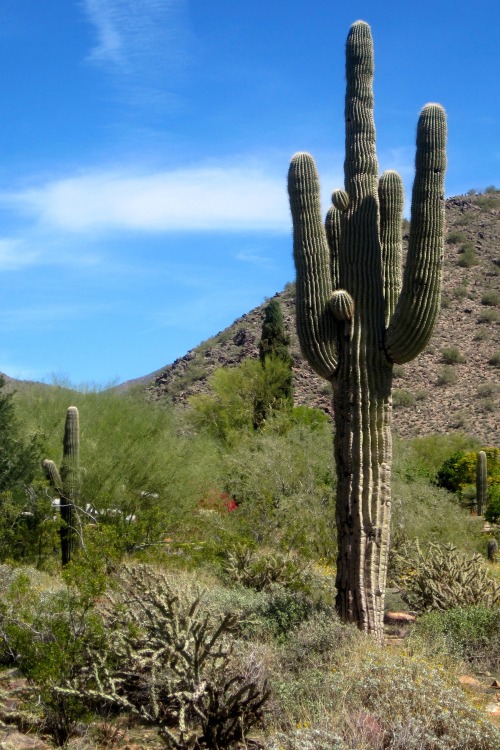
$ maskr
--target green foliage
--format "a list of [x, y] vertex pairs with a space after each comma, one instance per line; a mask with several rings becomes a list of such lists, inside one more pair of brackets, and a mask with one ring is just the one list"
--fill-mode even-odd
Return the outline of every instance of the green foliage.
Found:
[[275, 391], [266, 390], [256, 400], [254, 404], [254, 413], [253, 424], [254, 428], [260, 428], [272, 413], [278, 403], [281, 409], [291, 409], [293, 405], [293, 381], [292, 368], [293, 360], [289, 351], [289, 337], [285, 334], [284, 320], [280, 304], [277, 299], [272, 299], [265, 309], [265, 317], [262, 328], [261, 338], [259, 344], [259, 359], [265, 369], [270, 361], [277, 360], [283, 363], [288, 369], [288, 377], [283, 379]]
[[467, 556], [451, 544], [445, 545], [429, 544], [426, 554], [422, 551], [417, 541], [411, 553], [403, 563], [405, 569], [399, 581], [402, 591], [402, 596], [411, 608], [419, 612], [450, 609], [461, 606], [478, 605], [498, 608], [500, 604], [500, 584], [496, 584], [488, 575], [480, 555]]
[[75, 729], [77, 723], [87, 716], [87, 710], [76, 697], [59, 692], [57, 688], [78, 679], [88, 669], [88, 649], [103, 650], [104, 632], [100, 619], [94, 612], [91, 599], [71, 587], [65, 587], [56, 581], [52, 589], [41, 589], [33, 587], [30, 572], [17, 571], [2, 598], [0, 605], [0, 644], [4, 663], [16, 665], [33, 685], [25, 708], [36, 714], [41, 712], [42, 729], [53, 737], [58, 745], [64, 745]]
[[393, 406], [396, 408], [404, 407], [408, 407], [414, 405], [416, 399], [414, 395], [410, 391], [403, 389], [394, 389], [392, 394]]
[[495, 290], [488, 290], [482, 294], [481, 299], [481, 304], [488, 306], [496, 307], [500, 305], [500, 294]]
[[468, 662], [476, 670], [496, 672], [500, 667], [500, 618], [498, 608], [489, 608], [479, 605], [474, 606], [453, 608], [445, 611], [427, 613], [418, 619], [411, 637], [423, 638], [435, 649], [437, 641], [441, 641], [449, 652], [457, 655]]
[[455, 675], [443, 666], [434, 664], [415, 643], [412, 652], [378, 648], [355, 628], [342, 626], [334, 615], [329, 612], [314, 615], [290, 634], [284, 643], [281, 654], [281, 669], [275, 668], [272, 680], [274, 698], [268, 723], [276, 727], [270, 747], [274, 750], [281, 748], [288, 750], [329, 750], [333, 748], [393, 748], [397, 750], [443, 750], [496, 750], [500, 739], [500, 732], [486, 720], [482, 711], [472, 707], [455, 682]]
[[200, 430], [205, 431], [227, 446], [239, 439], [238, 432], [253, 430], [255, 425], [255, 410], [260, 405], [265, 404], [267, 417], [289, 407], [289, 402], [284, 396], [290, 375], [289, 365], [278, 358], [269, 355], [262, 364], [256, 360], [247, 359], [235, 368], [219, 368], [210, 379], [210, 395], [197, 395], [189, 399], [192, 423]]
[[331, 425], [323, 422], [312, 429], [299, 425], [282, 432], [269, 430], [251, 435], [245, 439], [241, 437], [234, 449], [223, 456], [221, 467], [225, 489], [238, 504], [238, 512], [231, 515], [238, 524], [239, 534], [255, 543], [280, 547], [285, 550], [294, 550], [309, 558], [331, 557], [335, 549], [332, 533], [335, 521], [333, 468], [331, 458]]
[[226, 558], [223, 564], [224, 577], [233, 583], [249, 587], [259, 591], [267, 590], [275, 584], [297, 591], [303, 590], [308, 591], [311, 586], [311, 572], [308, 564], [290, 555], [278, 553], [263, 552], [259, 553], [252, 546], [239, 544], [232, 547], [226, 552]]
[[111, 391], [79, 393], [62, 388], [47, 390], [34, 388], [18, 396], [17, 405], [26, 431], [36, 430], [42, 435], [44, 454], [56, 457], [61, 455], [60, 435], [63, 431], [64, 413], [68, 403], [73, 403], [79, 410], [81, 421], [80, 465], [81, 469], [81, 506], [88, 523], [95, 522], [102, 526], [109, 526], [116, 530], [115, 539], [120, 554], [158, 544], [190, 514], [209, 487], [218, 486], [216, 446], [204, 436], [182, 434], [182, 426], [172, 410], [143, 402]]
[[23, 493], [26, 486], [30, 484], [36, 475], [40, 459], [40, 440], [36, 433], [30, 437], [24, 437], [15, 408], [14, 393], [5, 393], [5, 379], [0, 374], [0, 495], [7, 490], [17, 496]]
[[266, 682], [251, 680], [242, 672], [233, 655], [234, 643], [230, 639], [237, 626], [237, 619], [230, 613], [217, 622], [202, 606], [201, 593], [193, 600], [182, 599], [173, 591], [167, 578], [163, 573], [149, 566], [124, 566], [115, 580], [115, 587], [100, 604], [108, 634], [108, 658], [103, 658], [100, 650], [93, 655], [95, 677], [82, 684], [74, 683], [63, 692], [89, 703], [105, 702], [138, 717], [156, 728], [166, 748], [173, 750], [211, 750], [234, 747], [262, 717], [262, 707], [269, 696]]
[[458, 244], [462, 243], [466, 241], [466, 235], [462, 232], [458, 230], [453, 231], [449, 232], [446, 238], [446, 244]]
[[449, 347], [445, 348], [441, 351], [442, 357], [442, 361], [448, 365], [462, 363], [466, 360], [465, 359], [457, 347]]
[[496, 351], [490, 358], [489, 357], [488, 364], [498, 368], [499, 366], [500, 368], [500, 351]]
[[491, 523], [500, 523], [500, 483], [497, 483], [489, 487], [488, 502], [484, 515], [485, 520]]
[[460, 255], [458, 261], [458, 266], [465, 268], [469, 268], [475, 266], [479, 264], [479, 259], [472, 244], [473, 243], [465, 243], [460, 250]]
[[442, 386], [455, 385], [458, 379], [455, 371], [452, 366], [447, 365], [443, 367], [438, 376], [437, 383], [438, 385]]
[[[475, 484], [476, 478], [476, 469], [478, 452], [458, 450], [454, 454], [444, 461], [436, 476], [436, 481], [439, 486], [443, 487], [451, 492], [461, 492], [467, 485]], [[486, 455], [487, 463], [487, 471], [488, 483], [493, 484], [500, 482], [500, 449], [493, 447], [487, 447], [483, 449]]]

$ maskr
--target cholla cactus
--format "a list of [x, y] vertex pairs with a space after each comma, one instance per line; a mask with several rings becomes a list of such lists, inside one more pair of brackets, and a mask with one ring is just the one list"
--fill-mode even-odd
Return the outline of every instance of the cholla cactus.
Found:
[[77, 407], [71, 406], [67, 410], [63, 443], [63, 458], [60, 473], [52, 460], [46, 458], [42, 463], [46, 476], [59, 495], [59, 504], [61, 516], [63, 523], [60, 530], [62, 561], [63, 566], [69, 563], [77, 543], [75, 506], [79, 505], [80, 485], [79, 462], [79, 415]]
[[407, 560], [408, 569], [407, 574], [402, 576], [400, 583], [403, 589], [403, 597], [411, 607], [420, 612], [447, 609], [477, 605], [491, 607], [500, 605], [500, 585], [490, 578], [479, 553], [469, 556], [461, 552], [453, 544], [430, 544], [427, 552], [423, 553], [417, 541], [415, 546], [416, 552], [412, 559]]
[[256, 681], [240, 672], [233, 659], [234, 634], [238, 623], [238, 618], [229, 613], [217, 621], [204, 611], [201, 605], [201, 595], [186, 602], [173, 591], [165, 574], [147, 565], [123, 566], [116, 579], [113, 591], [101, 598], [100, 611], [108, 628], [109, 654], [90, 653], [88, 673], [57, 689], [61, 694], [72, 695], [90, 703], [103, 702], [128, 712], [155, 727], [168, 750], [210, 750], [234, 747], [237, 742], [244, 739], [248, 730], [262, 719], [262, 707], [270, 695], [265, 678]]
[[307, 152], [294, 155], [289, 169], [289, 195], [294, 228], [294, 256], [297, 273], [297, 328], [302, 350], [315, 372], [333, 384], [335, 421], [335, 454], [337, 470], [337, 608], [342, 619], [355, 622], [361, 628], [382, 639], [391, 506], [391, 393], [393, 364], [409, 362], [421, 352], [429, 340], [439, 309], [444, 232], [444, 188], [446, 124], [444, 109], [435, 103], [424, 106], [417, 127], [416, 175], [413, 187], [409, 246], [404, 276], [401, 271], [403, 190], [400, 176], [391, 170], [378, 177], [373, 112], [373, 47], [370, 27], [360, 20], [351, 27], [347, 41], [345, 119], [346, 123], [345, 190], [335, 190], [324, 228], [321, 220], [319, 182], [314, 161]]
[[482, 516], [487, 504], [487, 456], [485, 451], [479, 451], [477, 456], [476, 475], [476, 496], [477, 512], [478, 516]]

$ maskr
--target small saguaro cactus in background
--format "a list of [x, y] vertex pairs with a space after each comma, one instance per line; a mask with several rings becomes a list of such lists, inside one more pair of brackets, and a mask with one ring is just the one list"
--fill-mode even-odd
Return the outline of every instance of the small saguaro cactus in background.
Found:
[[416, 175], [413, 187], [409, 244], [404, 276], [401, 272], [403, 188], [400, 176], [391, 170], [378, 177], [373, 112], [373, 46], [370, 27], [360, 20], [350, 28], [346, 49], [347, 91], [345, 101], [346, 151], [344, 166], [345, 189], [334, 191], [324, 227], [321, 219], [319, 179], [313, 158], [305, 152], [293, 156], [289, 172], [289, 195], [294, 228], [294, 257], [297, 273], [296, 309], [298, 333], [302, 351], [315, 371], [333, 384], [335, 424], [335, 454], [337, 474], [337, 608], [342, 619], [354, 622], [381, 641], [383, 634], [383, 617], [390, 530], [391, 496], [391, 393], [393, 365], [410, 361], [426, 347], [439, 311], [444, 237], [444, 188], [446, 125], [445, 111], [439, 104], [427, 104], [421, 112], [417, 129]]
[[76, 522], [76, 513], [75, 506], [79, 506], [80, 484], [79, 461], [79, 415], [77, 407], [71, 406], [67, 409], [63, 445], [63, 458], [60, 473], [53, 461], [49, 459], [43, 460], [43, 467], [49, 481], [59, 494], [60, 502], [60, 512], [63, 523], [60, 530], [62, 561], [63, 566], [68, 564], [77, 545]]
[[476, 475], [476, 498], [477, 512], [478, 516], [482, 516], [487, 504], [487, 456], [485, 451], [479, 451], [477, 456]]

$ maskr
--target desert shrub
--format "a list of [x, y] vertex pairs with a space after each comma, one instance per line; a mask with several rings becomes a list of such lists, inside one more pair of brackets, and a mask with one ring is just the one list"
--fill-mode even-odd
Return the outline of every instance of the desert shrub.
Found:
[[478, 386], [477, 391], [477, 396], [480, 398], [486, 398], [492, 396], [498, 392], [498, 387], [496, 383], [483, 383]]
[[482, 294], [481, 299], [481, 304], [494, 307], [500, 305], [500, 294], [495, 290], [488, 290]]
[[404, 389], [394, 389], [392, 394], [393, 404], [394, 408], [408, 407], [414, 405], [416, 399], [414, 395], [409, 391]]
[[454, 230], [449, 232], [446, 238], [446, 244], [458, 244], [462, 243], [466, 241], [466, 235], [462, 232], [458, 230]]
[[[451, 492], [460, 492], [468, 485], [475, 484], [476, 479], [477, 451], [470, 451], [466, 452], [459, 450], [444, 461], [436, 475], [436, 482], [439, 486], [443, 487]], [[484, 447], [487, 459], [487, 474], [489, 483], [494, 484], [500, 481], [500, 449], [492, 447]]]
[[485, 520], [491, 523], [500, 523], [500, 483], [490, 485], [488, 493], [488, 501], [484, 516]]
[[263, 365], [259, 360], [245, 359], [238, 367], [217, 369], [209, 380], [210, 393], [194, 396], [189, 399], [191, 421], [198, 430], [207, 432], [226, 446], [231, 446], [238, 442], [240, 432], [245, 431], [251, 432], [256, 426], [255, 421], [256, 409], [265, 405], [266, 420], [271, 418], [274, 413], [290, 409], [289, 397], [285, 395], [290, 377], [290, 369], [289, 364], [276, 357], [267, 357]]
[[146, 403], [111, 392], [94, 392], [80, 393], [63, 388], [55, 388], [48, 391], [34, 388], [18, 396], [16, 403], [25, 429], [28, 433], [36, 430], [42, 437], [44, 454], [59, 462], [62, 450], [61, 438], [67, 406], [72, 404], [78, 407], [80, 415], [80, 464], [82, 471], [81, 497], [83, 516], [88, 522], [115, 529], [116, 546], [123, 554], [159, 543], [191, 514], [208, 487], [218, 485], [216, 456], [217, 446], [205, 436], [182, 434], [182, 426], [172, 409]]
[[453, 364], [462, 363], [466, 360], [465, 359], [457, 347], [449, 347], [445, 348], [441, 351], [442, 361], [449, 365]]
[[500, 314], [498, 310], [494, 309], [486, 309], [481, 312], [478, 318], [478, 323], [497, 323], [500, 319]]
[[461, 300], [465, 299], [468, 295], [468, 291], [467, 286], [463, 285], [460, 285], [453, 290], [453, 293], [456, 299]]
[[290, 554], [258, 552], [253, 546], [239, 544], [228, 549], [222, 567], [226, 579], [234, 583], [252, 588], [258, 591], [269, 589], [274, 583], [294, 590], [309, 590], [311, 585], [311, 566], [307, 562], [302, 562]]
[[456, 750], [461, 747], [470, 750], [495, 750], [500, 738], [500, 732], [485, 720], [482, 712], [469, 705], [466, 698], [454, 682], [454, 673], [447, 667], [435, 665], [420, 651], [394, 653], [387, 649], [381, 649], [353, 626], [342, 625], [334, 615], [325, 613], [313, 617], [292, 633], [282, 646], [282, 669], [272, 676], [274, 700], [270, 705], [269, 723], [273, 729], [267, 747], [276, 748], [278, 739], [286, 749], [311, 748], [319, 750], [329, 747], [348, 748], [395, 748], [402, 750]]
[[475, 669], [497, 671], [500, 666], [500, 614], [498, 608], [491, 608], [476, 606], [454, 608], [444, 611], [427, 613], [418, 619], [412, 633], [412, 637], [421, 637], [428, 641], [434, 648], [437, 640], [442, 641], [447, 650], [465, 660]]
[[477, 331], [473, 338], [474, 341], [483, 341], [485, 340], [489, 337], [489, 333], [487, 329], [483, 327], [482, 327], [477, 330]]
[[90, 598], [73, 587], [67, 587], [58, 582], [49, 587], [34, 586], [32, 572], [20, 570], [14, 574], [0, 604], [0, 646], [4, 663], [17, 666], [30, 682], [31, 686], [20, 716], [25, 712], [27, 724], [33, 722], [44, 732], [50, 735], [58, 745], [64, 745], [80, 721], [88, 716], [88, 710], [76, 696], [57, 691], [59, 687], [71, 684], [85, 673], [89, 668], [88, 649], [100, 654], [104, 647], [104, 632], [101, 619], [95, 612]]
[[222, 479], [227, 491], [238, 505], [238, 512], [233, 514], [240, 535], [254, 544], [265, 545], [293, 551], [308, 559], [331, 558], [335, 553], [335, 535], [334, 478], [331, 454], [331, 424], [326, 422], [311, 429], [300, 424], [283, 432], [275, 432], [270, 428], [240, 438], [237, 446], [222, 456], [220, 463]]
[[489, 357], [488, 364], [495, 367], [500, 367], [500, 351], [496, 351], [490, 358]]
[[479, 264], [479, 260], [472, 243], [467, 243], [462, 246], [460, 251], [460, 255], [457, 262], [459, 267], [465, 268], [469, 268]]
[[269, 695], [265, 678], [260, 685], [244, 674], [234, 658], [232, 637], [237, 627], [237, 618], [229, 613], [216, 622], [203, 607], [201, 593], [194, 599], [181, 598], [173, 592], [166, 575], [148, 566], [124, 566], [117, 575], [114, 589], [101, 599], [100, 608], [107, 627], [109, 658], [105, 659], [98, 653], [92, 654], [95, 678], [83, 684], [74, 683], [63, 692], [87, 702], [101, 701], [136, 716], [156, 728], [166, 748], [181, 750], [208, 748], [230, 748], [244, 738], [249, 729], [261, 720], [263, 706]]
[[411, 608], [419, 612], [451, 609], [459, 606], [480, 605], [491, 607], [500, 606], [500, 584], [496, 584], [489, 576], [480, 555], [469, 556], [460, 551], [452, 544], [440, 545], [431, 543], [424, 554], [417, 541], [405, 564], [406, 569], [399, 581], [403, 598]]
[[450, 309], [451, 307], [451, 301], [449, 297], [445, 295], [442, 295], [441, 300], [441, 308], [444, 309]]
[[443, 386], [452, 385], [456, 383], [458, 379], [455, 371], [452, 366], [448, 366], [443, 367], [438, 376], [437, 380], [437, 384]]

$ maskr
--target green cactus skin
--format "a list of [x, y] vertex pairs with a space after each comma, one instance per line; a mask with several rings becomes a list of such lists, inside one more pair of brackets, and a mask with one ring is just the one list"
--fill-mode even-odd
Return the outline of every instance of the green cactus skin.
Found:
[[68, 564], [77, 545], [77, 535], [75, 531], [75, 523], [76, 519], [75, 508], [79, 503], [80, 486], [79, 465], [79, 415], [77, 407], [71, 406], [67, 409], [63, 445], [63, 458], [60, 473], [52, 460], [45, 459], [42, 464], [47, 477], [52, 485], [60, 495], [60, 511], [63, 522], [60, 533], [61, 541], [62, 565], [64, 566]]
[[392, 439], [392, 364], [408, 362], [420, 353], [429, 339], [439, 310], [444, 231], [444, 186], [446, 126], [445, 112], [440, 105], [427, 104], [421, 112], [417, 132], [416, 174], [413, 189], [409, 248], [403, 279], [401, 269], [403, 188], [400, 177], [392, 170], [378, 178], [373, 111], [373, 46], [370, 27], [360, 20], [350, 28], [346, 48], [347, 89], [345, 103], [346, 137], [345, 190], [335, 190], [324, 228], [321, 220], [319, 179], [312, 156], [301, 152], [292, 158], [289, 173], [289, 192], [294, 231], [294, 257], [297, 274], [296, 308], [297, 328], [302, 351], [315, 371], [333, 384], [335, 423], [335, 454], [337, 474], [337, 608], [343, 620], [354, 622], [381, 641], [383, 637], [383, 614], [390, 532]]
[[479, 451], [477, 456], [476, 475], [476, 496], [477, 512], [478, 516], [482, 516], [487, 504], [487, 454], [483, 451]]

